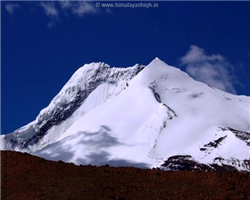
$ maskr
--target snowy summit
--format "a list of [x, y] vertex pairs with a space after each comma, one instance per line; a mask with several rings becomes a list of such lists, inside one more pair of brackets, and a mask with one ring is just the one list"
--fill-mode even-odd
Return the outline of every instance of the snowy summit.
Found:
[[183, 163], [188, 163], [197, 167], [213, 170], [227, 166], [243, 171], [250, 171], [250, 114], [249, 97], [230, 94], [197, 81], [179, 69], [168, 65], [157, 57], [146, 66], [138, 65], [126, 68], [115, 68], [103, 63], [96, 63], [86, 64], [75, 72], [70, 79], [53, 99], [49, 105], [41, 111], [34, 121], [9, 134], [1, 137], [1, 148], [10, 150], [23, 151], [51, 160], [61, 160], [78, 164], [88, 164], [99, 165], [108, 164], [114, 166], [161, 167], [167, 170], [181, 169]]

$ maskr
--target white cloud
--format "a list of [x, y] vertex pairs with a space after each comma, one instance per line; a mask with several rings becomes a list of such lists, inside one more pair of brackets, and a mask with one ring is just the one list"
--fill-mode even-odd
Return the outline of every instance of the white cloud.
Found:
[[41, 2], [40, 5], [44, 10], [45, 14], [50, 18], [50, 22], [48, 23], [48, 27], [50, 28], [54, 26], [59, 19], [58, 16], [59, 18], [59, 12], [54, 2], [45, 2], [47, 3]]
[[73, 2], [73, 3], [69, 1], [60, 1], [59, 3], [61, 7], [64, 12], [68, 12], [68, 11], [77, 16], [81, 17], [87, 14], [94, 14], [98, 12], [97, 6], [96, 8], [92, 3], [84, 1]]
[[43, 2], [39, 4], [41, 5], [41, 6], [44, 10], [47, 16], [52, 17], [58, 17], [59, 13], [53, 2], [49, 2], [45, 3]]
[[21, 7], [17, 4], [12, 3], [8, 3], [5, 5], [5, 9], [12, 15], [14, 14], [15, 10], [19, 9]]
[[94, 6], [95, 5], [90, 2], [82, 1], [73, 2], [69, 1], [60, 1], [56, 2], [44, 2], [40, 3], [40, 5], [44, 10], [45, 14], [50, 18], [50, 23], [49, 21], [48, 27], [53, 27], [59, 20], [59, 16], [62, 14], [66, 15], [67, 17], [69, 13], [70, 13], [79, 17], [82, 17], [86, 15], [87, 14], [94, 14], [98, 13], [98, 8]]
[[66, 9], [68, 9], [72, 7], [72, 3], [69, 1], [59, 1], [59, 3], [63, 10]]
[[204, 50], [194, 45], [191, 46], [189, 51], [185, 56], [181, 58], [182, 63], [187, 64], [200, 62], [211, 61], [222, 61], [225, 59], [220, 55], [213, 55], [209, 56], [205, 54]]
[[88, 2], [81, 1], [79, 2], [78, 3], [76, 7], [75, 5], [72, 9], [72, 13], [73, 13], [81, 17], [86, 14], [92, 14], [97, 13], [98, 10], [97, 9], [94, 5]]
[[228, 92], [232, 93], [236, 93], [233, 83], [237, 81], [233, 75], [232, 73], [233, 67], [227, 60], [227, 59], [220, 55], [219, 54], [215, 55], [207, 55], [204, 50], [194, 45], [192, 45], [186, 55], [181, 58], [180, 57], [181, 64], [186, 66], [186, 71], [193, 77], [197, 80], [205, 83], [209, 85]]

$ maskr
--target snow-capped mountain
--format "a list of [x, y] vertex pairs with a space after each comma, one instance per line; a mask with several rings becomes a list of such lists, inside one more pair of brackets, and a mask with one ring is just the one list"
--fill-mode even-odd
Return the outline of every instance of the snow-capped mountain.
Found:
[[48, 106], [42, 110], [34, 121], [19, 129], [17, 129], [14, 133], [6, 135], [4, 141], [3, 145], [5, 149], [24, 150], [24, 151], [33, 152], [38, 150], [56, 141], [74, 122], [94, 108], [108, 100], [110, 98], [119, 94], [133, 77], [143, 69], [143, 66], [137, 64], [135, 66], [127, 68], [112, 68], [108, 65], [104, 63], [94, 63], [90, 64], [87, 64], [77, 70], [57, 95], [56, 95]]
[[139, 65], [127, 68], [113, 68], [103, 63], [94, 63], [86, 65], [76, 71], [59, 93], [51, 102], [48, 107], [41, 111], [35, 121], [1, 138], [3, 148], [20, 151], [26, 151], [44, 158], [52, 160], [61, 160], [78, 164], [92, 164], [97, 165], [108, 164], [116, 166], [157, 167], [161, 166], [165, 169], [180, 169], [188, 164], [196, 168], [204, 168], [213, 170], [219, 167], [230, 166], [239, 170], [250, 170], [250, 98], [245, 96], [238, 96], [230, 94], [196, 81], [187, 74], [179, 69], [171, 66], [156, 58], [146, 67]]

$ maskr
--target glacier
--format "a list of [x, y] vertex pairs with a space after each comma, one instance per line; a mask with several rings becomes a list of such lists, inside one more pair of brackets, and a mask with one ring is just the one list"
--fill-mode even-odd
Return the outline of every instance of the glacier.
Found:
[[250, 97], [233, 95], [197, 81], [181, 70], [167, 64], [156, 57], [152, 62], [145, 66], [137, 64], [131, 67], [123, 68], [112, 67], [104, 63], [94, 63], [86, 64], [77, 70], [48, 106], [41, 111], [34, 121], [9, 134], [1, 136], [1, 148], [7, 150], [23, 151], [51, 160], [61, 160], [78, 164], [88, 164], [99, 165], [108, 164], [114, 166], [130, 166], [146, 168], [160, 167], [170, 158], [177, 156], [189, 156], [196, 162], [212, 166], [214, 164], [221, 166], [228, 165], [242, 171], [250, 171]]

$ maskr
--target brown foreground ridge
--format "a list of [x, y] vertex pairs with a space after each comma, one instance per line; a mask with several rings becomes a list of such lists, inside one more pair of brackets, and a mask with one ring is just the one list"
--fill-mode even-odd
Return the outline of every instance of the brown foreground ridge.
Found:
[[129, 167], [115, 167], [103, 166], [99, 167], [91, 166], [78, 166], [61, 162], [53, 162], [24, 153], [20, 153], [12, 151], [1, 151], [1, 199], [6, 200], [41, 200], [45, 199], [52, 200], [79, 200], [90, 200], [94, 199], [99, 200], [141, 200], [139, 199], [148, 200], [167, 199], [174, 200], [179, 199], [187, 200], [206, 199], [217, 200], [243, 199], [250, 200], [250, 173], [228, 172], [204, 172], [182, 171], [168, 172], [155, 169], [141, 169]]

